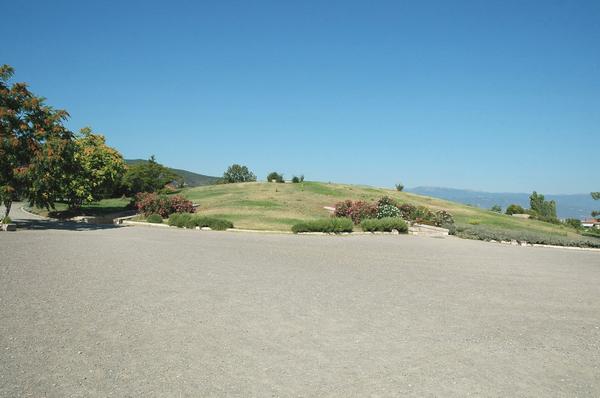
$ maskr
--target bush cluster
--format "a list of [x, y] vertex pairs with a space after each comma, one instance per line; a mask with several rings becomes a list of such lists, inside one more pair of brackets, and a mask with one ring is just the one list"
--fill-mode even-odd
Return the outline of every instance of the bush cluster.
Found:
[[186, 212], [190, 213], [194, 212], [194, 208], [192, 202], [179, 195], [174, 195], [170, 196], [166, 195], [161, 195], [154, 193], [138, 193], [135, 198], [135, 205], [138, 211], [146, 217], [152, 214], [157, 214], [164, 218], [168, 217], [171, 213], [182, 213]]
[[379, 219], [366, 219], [361, 222], [361, 227], [363, 231], [370, 232], [380, 231], [387, 232], [391, 232], [392, 230], [396, 230], [401, 233], [405, 233], [408, 232], [408, 226], [406, 222], [402, 219], [398, 217], [387, 217]]
[[320, 219], [318, 220], [304, 222], [293, 225], [291, 230], [295, 233], [306, 232], [319, 232], [332, 233], [353, 232], [353, 223], [351, 219], [339, 217], [339, 218]]
[[509, 215], [518, 214], [525, 214], [526, 212], [526, 210], [521, 206], [516, 204], [512, 204], [507, 207], [505, 214]]
[[302, 176], [297, 177], [299, 176], [293, 176], [293, 177], [291, 181], [293, 182], [291, 183], [300, 183], [304, 181], [304, 175], [300, 175]]
[[377, 218], [380, 219], [387, 218], [400, 217], [400, 211], [398, 207], [388, 204], [382, 204], [384, 205], [379, 205], [377, 211]]
[[220, 218], [200, 215], [189, 213], [173, 213], [169, 218], [168, 223], [169, 225], [181, 228], [209, 227], [213, 230], [225, 230], [233, 227], [233, 223], [228, 220]]
[[147, 222], [152, 223], [161, 223], [163, 222], [163, 218], [158, 214], [150, 214], [146, 219]]
[[542, 244], [564, 246], [600, 248], [600, 239], [590, 238], [570, 238], [566, 236], [551, 234], [547, 234], [518, 230], [512, 230], [495, 228], [479, 225], [472, 226], [458, 226], [456, 229], [456, 235], [463, 238], [481, 240], [509, 241], [514, 240], [518, 242], [526, 242], [532, 244]]
[[334, 215], [337, 217], [343, 217], [350, 218], [355, 224], [359, 224], [363, 220], [369, 218], [373, 218], [377, 217], [378, 207], [376, 204], [371, 203], [364, 201], [357, 201], [345, 200], [347, 201], [340, 202], [335, 205]]
[[283, 174], [280, 174], [276, 172], [272, 172], [268, 174], [267, 178], [267, 182], [285, 183], [283, 176]]

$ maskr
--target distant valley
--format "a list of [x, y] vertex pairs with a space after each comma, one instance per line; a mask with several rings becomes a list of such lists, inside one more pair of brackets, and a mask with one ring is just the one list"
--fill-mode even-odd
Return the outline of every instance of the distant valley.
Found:
[[[529, 193], [496, 193], [459, 189], [439, 187], [418, 187], [405, 190], [408, 192], [439, 198], [488, 209], [495, 204], [502, 206], [503, 212], [509, 204], [518, 204], [524, 207], [529, 207]], [[600, 208], [600, 203], [592, 199], [589, 193], [584, 194], [575, 194], [557, 195], [545, 194], [546, 200], [555, 200], [557, 204], [557, 211], [559, 218], [576, 218], [581, 219], [588, 218], [593, 210]]]

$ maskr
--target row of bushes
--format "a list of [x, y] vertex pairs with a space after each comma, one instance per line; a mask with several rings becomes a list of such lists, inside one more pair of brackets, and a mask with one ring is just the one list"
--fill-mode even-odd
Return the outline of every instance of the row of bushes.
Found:
[[[323, 219], [304, 222], [296, 224], [291, 228], [294, 233], [309, 232], [340, 233], [353, 231], [354, 224], [350, 218], [336, 217], [335, 218]], [[404, 233], [408, 232], [408, 226], [405, 221], [398, 217], [388, 217], [379, 219], [365, 219], [360, 224], [363, 231], [370, 232], [374, 232], [378, 231], [385, 232], [390, 232], [395, 230], [400, 233]]]
[[349, 218], [356, 224], [360, 224], [363, 220], [370, 219], [396, 218], [399, 217], [405, 220], [418, 223], [444, 227], [449, 227], [455, 223], [451, 214], [443, 210], [435, 212], [424, 206], [417, 206], [407, 203], [401, 204], [389, 197], [383, 197], [374, 203], [363, 201], [356, 201], [346, 200], [335, 204], [334, 217], [345, 217]]
[[135, 206], [140, 213], [147, 217], [148, 215], [157, 214], [164, 218], [165, 218], [174, 213], [193, 213], [195, 210], [192, 202], [179, 195], [165, 195], [154, 193], [142, 192], [144, 193], [138, 193], [135, 197]]
[[168, 224], [171, 226], [182, 228], [208, 227], [214, 230], [225, 230], [233, 227], [233, 223], [228, 220], [220, 218], [200, 215], [189, 213], [174, 213], [169, 217]]
[[406, 222], [402, 219], [398, 217], [386, 217], [379, 219], [366, 219], [361, 222], [361, 227], [363, 231], [368, 232], [390, 232], [394, 230], [398, 231], [400, 233], [408, 233], [408, 226]]
[[571, 238], [564, 236], [519, 230], [514, 230], [495, 228], [479, 225], [472, 225], [468, 226], [457, 226], [455, 235], [462, 238], [490, 241], [492, 240], [499, 241], [508, 241], [515, 240], [519, 242], [526, 242], [532, 244], [540, 244], [575, 247], [579, 247], [600, 248], [600, 239], [590, 238]]
[[327, 219], [321, 219], [299, 223], [292, 226], [292, 230], [294, 233], [307, 232], [317, 232], [334, 233], [353, 232], [353, 223], [351, 219], [347, 218], [329, 218]]

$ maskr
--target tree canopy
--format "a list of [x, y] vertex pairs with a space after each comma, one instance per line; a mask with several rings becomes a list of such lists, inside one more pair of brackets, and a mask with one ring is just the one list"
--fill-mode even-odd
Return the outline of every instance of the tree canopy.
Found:
[[105, 196], [113, 193], [120, 182], [125, 170], [125, 164], [122, 156], [117, 150], [106, 145], [104, 136], [93, 134], [91, 127], [81, 129], [74, 142], [75, 146], [73, 172], [68, 179], [65, 189], [65, 197], [68, 201], [70, 208], [78, 208], [84, 203], [98, 200]]
[[66, 176], [71, 172], [74, 153], [73, 134], [62, 125], [69, 116], [66, 111], [55, 109], [45, 104], [45, 99], [32, 94], [25, 83], [9, 84], [14, 74], [14, 68], [3, 64], [0, 68], [0, 197], [6, 208], [6, 215], [8, 216], [12, 202], [21, 198], [26, 199], [33, 205], [49, 208], [60, 197]]
[[256, 175], [250, 171], [247, 166], [243, 166], [238, 164], [233, 164], [224, 172], [223, 177], [223, 182], [228, 183], [251, 182], [256, 181]]
[[168, 184], [175, 181], [178, 185], [182, 185], [182, 178], [177, 174], [161, 164], [157, 162], [153, 154], [147, 162], [141, 162], [128, 167], [123, 179], [124, 186], [133, 194], [141, 192], [155, 192], [163, 188]]

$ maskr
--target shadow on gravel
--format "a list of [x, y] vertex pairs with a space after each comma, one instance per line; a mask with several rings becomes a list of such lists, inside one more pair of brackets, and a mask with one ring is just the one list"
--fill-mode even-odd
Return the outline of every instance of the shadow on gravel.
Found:
[[111, 224], [98, 224], [70, 221], [46, 220], [13, 220], [18, 229], [33, 230], [58, 230], [81, 231], [88, 231], [112, 229], [121, 228], [122, 226]]

